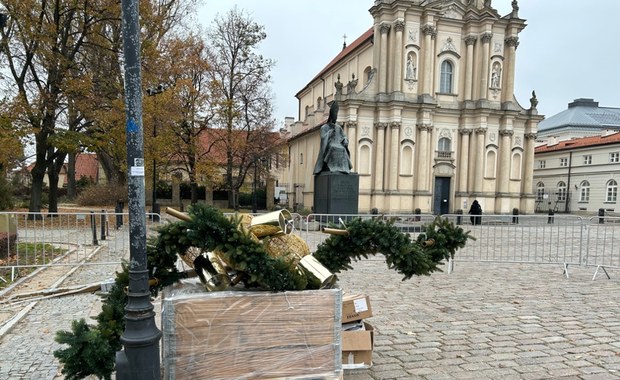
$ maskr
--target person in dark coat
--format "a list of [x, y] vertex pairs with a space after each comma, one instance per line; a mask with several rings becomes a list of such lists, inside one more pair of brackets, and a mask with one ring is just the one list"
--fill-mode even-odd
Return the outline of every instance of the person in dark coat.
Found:
[[481, 217], [477, 215], [482, 215], [482, 209], [480, 205], [477, 200], [474, 200], [470, 208], [469, 213], [471, 215], [470, 220], [473, 225], [480, 225], [481, 223]]

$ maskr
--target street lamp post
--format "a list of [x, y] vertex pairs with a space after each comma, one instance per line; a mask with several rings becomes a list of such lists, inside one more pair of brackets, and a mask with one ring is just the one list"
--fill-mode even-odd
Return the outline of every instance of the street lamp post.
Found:
[[125, 309], [125, 329], [120, 339], [124, 349], [116, 353], [116, 380], [153, 380], [161, 378], [159, 341], [162, 334], [156, 325], [154, 307], [150, 300], [151, 295], [148, 284], [149, 276], [146, 249], [146, 228], [144, 174], [144, 152], [142, 118], [142, 92], [140, 54], [140, 33], [138, 0], [121, 0], [124, 65], [124, 73], [126, 116], [126, 139], [128, 174], [129, 226], [130, 258], [128, 265], [129, 278], [128, 299]]

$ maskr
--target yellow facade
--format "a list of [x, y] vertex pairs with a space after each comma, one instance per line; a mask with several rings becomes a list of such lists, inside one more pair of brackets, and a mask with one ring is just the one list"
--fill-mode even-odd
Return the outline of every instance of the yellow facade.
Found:
[[534, 146], [538, 122], [543, 118], [537, 114], [535, 94], [526, 110], [514, 99], [515, 63], [519, 32], [525, 27], [525, 20], [519, 18], [516, 3], [512, 12], [502, 17], [491, 7], [491, 1], [456, 0], [452, 1], [387, 0], [375, 2], [369, 10], [374, 19], [373, 27], [345, 49], [298, 93], [300, 120], [288, 125], [289, 141], [289, 167], [279, 182], [287, 184], [290, 200], [294, 199], [298, 207], [312, 208], [314, 179], [312, 172], [319, 148], [318, 128], [327, 118], [330, 102], [336, 99], [340, 106], [338, 121], [347, 132], [354, 171], [360, 174], [359, 211], [365, 213], [375, 208], [384, 213], [410, 213], [419, 208], [421, 212], [452, 213], [459, 209], [467, 209], [475, 198], [479, 201], [485, 213], [509, 213], [516, 207], [523, 213], [534, 212], [534, 196], [532, 189]]

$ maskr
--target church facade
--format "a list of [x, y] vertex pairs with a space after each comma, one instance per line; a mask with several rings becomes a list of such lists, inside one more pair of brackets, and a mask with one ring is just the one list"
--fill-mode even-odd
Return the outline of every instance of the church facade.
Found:
[[528, 109], [522, 107], [514, 97], [515, 64], [519, 33], [526, 27], [525, 20], [519, 18], [517, 1], [513, 1], [513, 11], [501, 17], [488, 0], [376, 0], [370, 10], [375, 25], [343, 50], [296, 95], [299, 101], [299, 121], [287, 123], [289, 163], [279, 182], [286, 184], [289, 199], [299, 207], [312, 209], [314, 180], [313, 171], [320, 144], [318, 130], [327, 118], [331, 101], [337, 100], [339, 104], [338, 124], [342, 125], [348, 137], [353, 171], [359, 174], [359, 212], [367, 212], [375, 208], [382, 213], [411, 213], [417, 210], [439, 214], [453, 213], [460, 209], [466, 210], [477, 199], [485, 213], [508, 213], [517, 207], [522, 214], [534, 212], [533, 165], [537, 126], [542, 117], [536, 111], [537, 100], [533, 92]]

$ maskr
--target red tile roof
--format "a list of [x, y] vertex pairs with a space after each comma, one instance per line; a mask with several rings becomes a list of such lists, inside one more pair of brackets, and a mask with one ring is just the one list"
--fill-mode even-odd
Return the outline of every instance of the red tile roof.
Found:
[[611, 144], [620, 143], [620, 130], [606, 136], [593, 136], [561, 141], [557, 144], [551, 146], [543, 145], [536, 148], [534, 153], [542, 153], [566, 150]]
[[374, 27], [372, 27], [369, 29], [354, 41], [345, 48], [322, 70], [302, 89], [296, 94], [296, 97], [307, 88], [315, 81], [337, 64], [344, 58], [350, 54], [355, 50], [362, 45], [368, 40], [372, 40], [374, 36]]
[[75, 179], [78, 180], [82, 177], [90, 177], [95, 183], [98, 178], [98, 169], [99, 165], [98, 160], [96, 154], [86, 153], [80, 153], [76, 155], [75, 170]]

